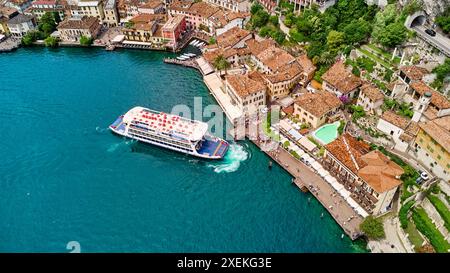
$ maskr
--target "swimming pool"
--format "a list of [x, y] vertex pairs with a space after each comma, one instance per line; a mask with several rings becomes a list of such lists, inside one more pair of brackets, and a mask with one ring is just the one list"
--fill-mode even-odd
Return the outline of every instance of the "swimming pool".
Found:
[[336, 122], [329, 124], [324, 125], [318, 129], [312, 135], [324, 145], [328, 144], [334, 140], [338, 137], [338, 127], [340, 126], [340, 122], [336, 120]]

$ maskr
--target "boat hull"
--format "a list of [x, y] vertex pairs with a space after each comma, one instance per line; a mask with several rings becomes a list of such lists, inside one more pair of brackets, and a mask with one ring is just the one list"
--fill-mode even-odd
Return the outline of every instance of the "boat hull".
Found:
[[126, 133], [125, 130], [119, 130], [116, 126], [112, 125], [109, 128], [114, 134], [136, 140], [146, 144], [149, 144], [164, 148], [178, 152], [201, 158], [208, 159], [218, 160], [222, 159], [225, 154], [226, 154], [228, 147], [225, 148], [227, 149], [223, 152], [222, 156], [211, 156], [197, 153], [197, 152], [178, 149], [175, 147], [173, 147], [156, 142], [146, 139], [141, 138], [137, 136], [133, 136]]

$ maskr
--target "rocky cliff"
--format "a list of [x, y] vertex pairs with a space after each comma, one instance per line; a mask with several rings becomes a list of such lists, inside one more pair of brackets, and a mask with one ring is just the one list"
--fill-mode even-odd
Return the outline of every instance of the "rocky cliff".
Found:
[[[416, 0], [418, 1], [422, 3], [422, 6], [424, 10], [429, 16], [433, 18], [442, 13], [448, 8], [450, 7], [450, 0]], [[404, 6], [410, 2], [415, 0], [399, 0], [399, 3], [403, 6]]]

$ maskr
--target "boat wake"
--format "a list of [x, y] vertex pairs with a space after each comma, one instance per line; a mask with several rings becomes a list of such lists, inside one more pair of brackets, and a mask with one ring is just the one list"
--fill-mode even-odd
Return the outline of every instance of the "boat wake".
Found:
[[122, 148], [123, 147], [127, 147], [127, 148], [131, 146], [132, 145], [138, 141], [135, 140], [128, 140], [117, 143], [114, 143], [109, 146], [107, 150], [107, 152], [113, 153], [114, 152], [117, 150]]
[[98, 126], [95, 128], [96, 132], [100, 133], [104, 133], [104, 132], [108, 131], [109, 128], [102, 128]]
[[223, 161], [207, 165], [209, 166], [207, 167], [213, 168], [215, 173], [222, 173], [224, 172], [229, 173], [234, 172], [238, 170], [242, 162], [248, 159], [249, 154], [243, 146], [236, 144], [231, 144], [223, 160]]

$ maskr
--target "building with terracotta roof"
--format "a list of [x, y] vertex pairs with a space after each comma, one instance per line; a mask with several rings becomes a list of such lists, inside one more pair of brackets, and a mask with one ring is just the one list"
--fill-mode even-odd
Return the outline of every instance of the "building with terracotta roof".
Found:
[[256, 63], [257, 67], [264, 73], [269, 74], [273, 74], [278, 72], [285, 66], [296, 62], [296, 58], [284, 50], [275, 46], [271, 46], [262, 51], [258, 55], [253, 56], [252, 60]]
[[64, 20], [66, 14], [65, 14], [68, 7], [67, 2], [62, 0], [36, 0], [38, 1], [33, 1], [31, 5], [24, 13], [27, 14], [31, 14], [35, 16], [37, 20], [40, 20], [43, 15], [47, 12], [57, 12], [59, 15], [61, 20]]
[[301, 66], [296, 62], [291, 63], [285, 66], [276, 73], [274, 74], [262, 74], [265, 83], [268, 88], [268, 92], [269, 100], [272, 101], [276, 100], [281, 99], [289, 95], [290, 91], [299, 80], [302, 75], [302, 70]]
[[410, 66], [404, 66], [400, 67], [399, 72], [399, 77], [404, 83], [409, 84], [414, 81], [418, 81], [422, 80], [425, 75], [429, 73], [425, 68], [420, 67], [412, 65]]
[[24, 13], [26, 9], [27, 9], [31, 6], [32, 0], [7, 0], [9, 1], [4, 1], [4, 6], [6, 7], [15, 9], [21, 13]]
[[276, 42], [274, 40], [270, 39], [264, 39], [261, 41], [256, 41], [256, 40], [252, 38], [245, 41], [245, 44], [248, 49], [253, 56], [256, 56], [263, 51], [270, 47], [276, 46]]
[[332, 94], [328, 92], [319, 92], [315, 93], [308, 93], [300, 96], [294, 103], [294, 116], [299, 119], [303, 123], [308, 123], [311, 127], [316, 128], [327, 122], [327, 118], [333, 114], [337, 112], [342, 103], [337, 97]]
[[446, 115], [450, 115], [450, 102], [447, 97], [440, 93], [436, 91], [422, 81], [415, 81], [410, 84], [408, 92], [415, 104], [419, 103], [422, 96], [427, 92], [431, 94], [431, 99], [427, 107], [436, 111], [438, 118]]
[[440, 178], [448, 182], [450, 181], [450, 116], [446, 116], [444, 117], [438, 118], [431, 121], [419, 122], [419, 131], [414, 141], [414, 146], [416, 154], [416, 158], [420, 161], [434, 174]]
[[401, 116], [390, 110], [388, 110], [383, 113], [379, 120], [377, 125], [377, 129], [388, 135], [389, 135], [395, 139], [399, 139], [398, 138], [403, 132], [407, 127], [410, 121], [408, 118]]
[[225, 9], [230, 10], [236, 12], [248, 12], [250, 9], [250, 1], [248, 0], [206, 0], [207, 3], [224, 8]]
[[117, 27], [120, 21], [120, 18], [117, 6], [117, 0], [108, 0], [105, 2], [104, 11], [104, 16], [105, 14], [103, 21], [108, 27]]
[[9, 29], [7, 25], [8, 21], [15, 16], [19, 14], [19, 13], [16, 9], [2, 6], [0, 6], [0, 33], [9, 34]]
[[259, 81], [253, 79], [248, 75], [234, 74], [236, 75], [227, 75], [225, 78], [225, 86], [226, 92], [231, 99], [232, 103], [235, 105], [244, 113], [250, 114], [253, 113], [266, 104], [266, 87]]
[[253, 37], [252, 33], [246, 30], [242, 29], [238, 27], [235, 27], [217, 36], [216, 42], [218, 46], [219, 47], [223, 49], [232, 48], [242, 48], [245, 46], [245, 42]]
[[29, 32], [36, 29], [37, 25], [35, 19], [36, 18], [32, 15], [18, 14], [10, 19], [7, 23], [7, 26], [11, 35], [15, 37], [20, 38], [27, 34]]
[[359, 141], [350, 135], [346, 133], [332, 142], [324, 146], [326, 150], [324, 156], [324, 167], [337, 178], [338, 182], [342, 184], [351, 194], [351, 198], [355, 201], [370, 214], [377, 215], [382, 214], [388, 211], [392, 208], [392, 201], [396, 191], [402, 183], [399, 176], [404, 173], [403, 169], [380, 152], [376, 150], [371, 151], [369, 145], [363, 141]]
[[303, 86], [307, 86], [309, 82], [313, 79], [315, 72], [317, 68], [313, 63], [307, 56], [306, 54], [303, 54], [296, 58], [296, 59], [302, 69], [302, 75], [299, 80], [299, 83]]
[[70, 12], [72, 17], [80, 17], [84, 16], [93, 17], [97, 18], [100, 22], [102, 22], [105, 16], [104, 9], [104, 5], [105, 5], [104, 1], [100, 0], [79, 0], [75, 6], [71, 6], [70, 8]]
[[379, 110], [384, 101], [384, 95], [380, 89], [374, 85], [370, 83], [366, 83], [361, 86], [359, 95], [357, 101], [356, 105], [363, 107], [364, 111], [368, 112], [373, 113], [377, 110]]
[[174, 48], [178, 47], [178, 42], [181, 38], [183, 34], [186, 30], [186, 23], [185, 16], [183, 15], [178, 15], [173, 17], [169, 18], [162, 28], [162, 32], [163, 38], [168, 40], [169, 41], [168, 46]]
[[323, 85], [322, 85], [324, 90], [333, 93], [337, 96], [347, 95], [349, 98], [354, 97], [354, 95], [362, 84], [362, 82], [360, 78], [354, 75], [349, 71], [346, 68], [342, 60], [339, 60], [326, 72], [322, 75]]
[[98, 35], [100, 31], [101, 25], [99, 19], [95, 17], [85, 16], [81, 18], [68, 18], [63, 21], [59, 24], [57, 28], [60, 33], [60, 40], [67, 42], [79, 42], [81, 36], [83, 36], [95, 39]]
[[406, 152], [410, 147], [418, 132], [417, 122], [404, 117], [397, 114], [389, 110], [384, 112], [378, 121], [376, 128], [382, 132], [390, 137], [394, 143], [394, 149], [402, 152]]
[[127, 43], [128, 42], [147, 43], [161, 43], [165, 40], [162, 34], [162, 28], [165, 21], [165, 14], [148, 14], [144, 13], [136, 16], [129, 20], [132, 24], [130, 27], [121, 29]]
[[163, 1], [161, 0], [148, 0], [150, 1], [143, 2], [138, 4], [138, 13], [146, 13], [151, 14], [164, 13], [164, 9], [165, 5]]
[[228, 30], [234, 27], [244, 28], [245, 23], [250, 19], [250, 14], [246, 13], [238, 13], [230, 11], [224, 11], [217, 6], [212, 5], [206, 2], [189, 0], [178, 0], [172, 2], [167, 9], [169, 16], [181, 15], [185, 15], [186, 17], [187, 28], [191, 30], [198, 30], [203, 31], [211, 35], [219, 35]]

